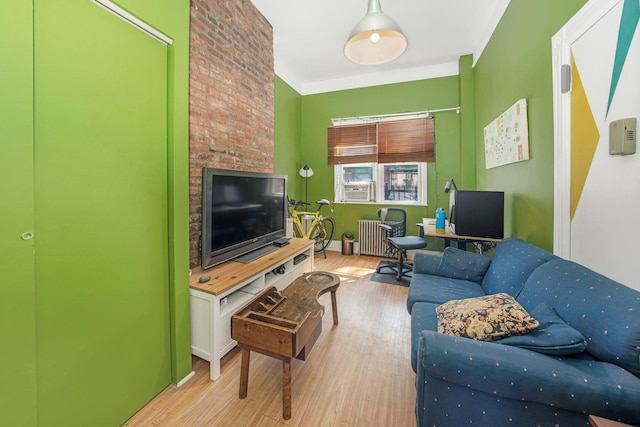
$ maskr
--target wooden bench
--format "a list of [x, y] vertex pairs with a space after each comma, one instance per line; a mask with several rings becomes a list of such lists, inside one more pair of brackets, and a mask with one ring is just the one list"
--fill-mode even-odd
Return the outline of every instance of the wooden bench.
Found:
[[312, 272], [302, 275], [280, 293], [273, 287], [268, 288], [232, 316], [231, 329], [232, 338], [236, 340], [242, 354], [239, 398], [244, 399], [247, 395], [250, 353], [254, 351], [283, 361], [283, 419], [291, 419], [291, 360], [295, 358], [305, 360], [321, 332], [324, 307], [318, 301], [318, 296], [330, 291], [334, 326], [338, 324], [336, 292], [341, 280], [335, 274], [326, 272]]

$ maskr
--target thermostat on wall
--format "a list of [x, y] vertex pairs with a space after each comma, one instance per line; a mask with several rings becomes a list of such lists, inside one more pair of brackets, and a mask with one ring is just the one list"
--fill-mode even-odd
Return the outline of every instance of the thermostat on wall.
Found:
[[636, 136], [637, 118], [626, 118], [614, 121], [610, 123], [609, 144], [609, 155], [623, 155], [634, 154], [636, 151]]

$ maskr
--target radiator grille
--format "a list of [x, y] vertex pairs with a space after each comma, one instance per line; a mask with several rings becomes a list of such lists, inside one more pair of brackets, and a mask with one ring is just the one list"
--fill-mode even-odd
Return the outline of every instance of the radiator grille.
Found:
[[359, 220], [359, 251], [360, 255], [364, 255], [383, 256], [385, 247], [384, 242], [384, 232], [379, 225], [381, 221], [375, 220]]

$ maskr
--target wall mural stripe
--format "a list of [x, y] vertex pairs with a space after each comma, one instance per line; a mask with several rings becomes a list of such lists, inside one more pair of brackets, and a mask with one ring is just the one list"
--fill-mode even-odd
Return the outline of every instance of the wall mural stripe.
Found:
[[625, 0], [619, 27], [617, 44], [609, 94], [607, 109], [608, 114], [623, 67], [636, 29], [640, 18], [640, 0]]
[[600, 134], [590, 106], [588, 100], [576, 63], [572, 54], [572, 73], [571, 118], [571, 192], [570, 218], [573, 220], [595, 153], [600, 138]]

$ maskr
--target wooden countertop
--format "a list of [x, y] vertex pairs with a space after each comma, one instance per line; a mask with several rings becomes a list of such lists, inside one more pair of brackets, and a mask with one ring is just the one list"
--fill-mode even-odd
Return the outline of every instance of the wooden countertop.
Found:
[[452, 232], [450, 230], [448, 221], [446, 221], [445, 226], [445, 233], [437, 233], [435, 227], [435, 219], [431, 218], [423, 218], [423, 227], [425, 236], [446, 238], [455, 239], [477, 241], [495, 242], [496, 243], [501, 241], [503, 239], [489, 238], [485, 237], [467, 236], [459, 235]]
[[[247, 264], [231, 260], [205, 270], [200, 267], [192, 269], [192, 273], [190, 279], [190, 288], [215, 295], [219, 295], [258, 274], [268, 269], [272, 268], [274, 263], [283, 262], [288, 258], [313, 246], [315, 242], [312, 240], [297, 238], [292, 238], [289, 244], [279, 248]], [[212, 277], [208, 282], [200, 283], [199, 279], [202, 274], [208, 274]]]

